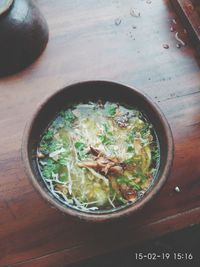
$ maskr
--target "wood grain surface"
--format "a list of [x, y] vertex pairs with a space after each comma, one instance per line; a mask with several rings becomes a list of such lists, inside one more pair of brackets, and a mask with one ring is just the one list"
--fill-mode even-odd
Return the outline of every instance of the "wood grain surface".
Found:
[[171, 4], [173, 5], [177, 12], [183, 24], [188, 31], [188, 32], [190, 35], [191, 40], [193, 40], [193, 44], [198, 50], [200, 53], [200, 4], [199, 0], [171, 0]]
[[[136, 245], [144, 241], [200, 222], [200, 78], [199, 61], [195, 51], [189, 43], [183, 29], [171, 8], [168, 0], [154, 0], [150, 1], [134, 0], [78, 0], [74, 1], [58, 0], [37, 0], [38, 5], [48, 21], [50, 32], [50, 39], [47, 48], [40, 58], [31, 66], [24, 71], [16, 75], [0, 79], [0, 261], [0, 266], [20, 266], [37, 267], [66, 266], [71, 263], [106, 252], [131, 245]], [[175, 143], [175, 155], [174, 164], [170, 178], [158, 196], [139, 214], [126, 220], [110, 224], [90, 224], [75, 220], [62, 214], [47, 204], [34, 189], [25, 175], [21, 160], [21, 143], [25, 125], [39, 104], [47, 97], [58, 89], [71, 83], [91, 79], [100, 79], [116, 81], [134, 86], [147, 93], [160, 107], [166, 116], [171, 126]], [[176, 48], [177, 42], [175, 35], [176, 31], [188, 44], [180, 48]], [[139, 17], [134, 17], [132, 7], [141, 13]], [[174, 189], [177, 185], [181, 189], [179, 194]], [[163, 48], [166, 44], [170, 45], [168, 49]], [[173, 31], [169, 30], [173, 25]]]

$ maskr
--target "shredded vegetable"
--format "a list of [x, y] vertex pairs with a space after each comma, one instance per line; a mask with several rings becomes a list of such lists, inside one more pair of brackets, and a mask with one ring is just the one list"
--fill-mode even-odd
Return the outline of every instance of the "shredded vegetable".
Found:
[[42, 177], [52, 194], [63, 201], [66, 204], [83, 211], [107, 211], [122, 207], [135, 202], [142, 197], [149, 189], [153, 183], [159, 167], [160, 156], [159, 149], [159, 144], [156, 135], [152, 126], [144, 115], [136, 109], [118, 103], [104, 102], [100, 101], [96, 102], [81, 103], [67, 108], [59, 113], [49, 125], [43, 134], [37, 148], [37, 157], [38, 167]]

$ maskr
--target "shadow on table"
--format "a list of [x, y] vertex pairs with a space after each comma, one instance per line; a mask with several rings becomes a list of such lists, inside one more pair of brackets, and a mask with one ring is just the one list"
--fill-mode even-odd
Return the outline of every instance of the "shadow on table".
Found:
[[125, 250], [118, 251], [81, 262], [78, 264], [72, 265], [69, 267], [126, 267], [149, 266], [190, 266], [200, 266], [200, 225], [197, 225], [184, 230], [179, 231], [165, 236], [159, 239], [152, 241], [146, 243], [139, 247], [130, 247]]

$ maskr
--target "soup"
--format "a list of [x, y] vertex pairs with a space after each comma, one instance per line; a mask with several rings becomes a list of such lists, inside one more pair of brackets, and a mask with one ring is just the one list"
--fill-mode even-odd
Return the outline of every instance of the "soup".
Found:
[[152, 185], [156, 177], [159, 166], [160, 157], [158, 140], [151, 124], [142, 112], [134, 108], [122, 104], [109, 102], [103, 102], [100, 100], [96, 102], [80, 103], [59, 112], [43, 133], [37, 149], [37, 161], [39, 170], [42, 178], [53, 195], [67, 205], [76, 209], [88, 212], [107, 211], [124, 207], [137, 201], [147, 192]]

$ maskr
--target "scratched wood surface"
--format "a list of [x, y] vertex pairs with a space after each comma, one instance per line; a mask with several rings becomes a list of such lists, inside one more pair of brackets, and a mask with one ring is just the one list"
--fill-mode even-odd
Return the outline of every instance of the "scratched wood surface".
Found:
[[197, 47], [198, 51], [200, 51], [200, 1], [198, 0], [171, 0], [171, 4], [173, 5], [179, 16], [183, 24], [188, 31], [188, 32], [190, 35], [191, 40], [193, 40], [193, 45]]
[[[39, 6], [46, 17], [50, 28], [50, 40], [47, 48], [41, 57], [31, 66], [24, 71], [13, 76], [0, 79], [0, 266], [16, 266], [41, 267], [65, 266], [71, 263], [106, 252], [128, 246], [138, 244], [144, 241], [200, 222], [200, 78], [199, 61], [195, 51], [189, 43], [183, 29], [170, 6], [169, 1], [157, 0], [148, 1], [136, 0], [78, 0], [74, 1], [58, 0], [36, 0]], [[116, 81], [134, 86], [147, 93], [160, 107], [166, 116], [172, 128], [175, 144], [175, 155], [174, 164], [170, 178], [158, 197], [151, 202], [145, 209], [136, 216], [130, 217], [125, 221], [111, 224], [103, 224], [93, 225], [75, 220], [61, 214], [46, 203], [34, 189], [27, 178], [22, 167], [21, 158], [21, 142], [25, 125], [36, 108], [43, 100], [58, 89], [73, 82], [91, 79], [100, 79]], [[179, 37], [183, 38], [187, 45], [178, 49], [175, 34], [177, 30]], [[132, 16], [131, 8], [137, 9], [140, 13], [139, 17]], [[169, 44], [169, 49], [163, 49], [163, 44]], [[180, 193], [175, 192], [176, 185], [181, 189]], [[173, 25], [173, 31], [169, 30]]]

